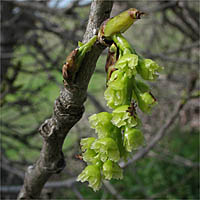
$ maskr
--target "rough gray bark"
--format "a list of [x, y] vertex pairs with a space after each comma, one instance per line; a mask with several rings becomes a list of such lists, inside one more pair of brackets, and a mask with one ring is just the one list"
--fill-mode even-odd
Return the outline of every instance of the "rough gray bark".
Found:
[[[54, 110], [53, 114], [51, 118], [46, 120], [40, 127], [39, 131], [43, 138], [43, 144], [39, 159], [37, 161], [33, 166], [29, 166], [26, 173], [23, 186], [18, 196], [18, 199], [38, 199], [40, 195], [42, 189], [44, 185], [51, 175], [62, 171], [65, 166], [65, 162], [62, 150], [62, 146], [66, 136], [69, 131], [80, 119], [84, 111], [84, 103], [86, 99], [87, 93], [87, 89], [89, 81], [94, 71], [96, 64], [98, 58], [104, 48], [100, 44], [96, 43], [91, 50], [85, 57], [81, 66], [76, 76], [75, 82], [71, 85], [61, 90], [60, 95], [55, 101]], [[89, 20], [85, 35], [83, 41], [85, 42], [95, 34], [100, 25], [105, 19], [109, 17], [112, 7], [112, 1], [94, 0], [91, 5]]]

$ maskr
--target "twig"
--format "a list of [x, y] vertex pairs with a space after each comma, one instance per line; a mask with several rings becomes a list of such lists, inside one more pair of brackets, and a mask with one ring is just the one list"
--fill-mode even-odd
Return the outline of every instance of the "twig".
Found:
[[105, 187], [108, 191], [109, 192], [114, 196], [117, 198], [115, 199], [123, 199], [121, 195], [119, 194], [112, 184], [109, 184], [111, 183], [107, 181], [103, 181], [103, 183]]
[[[200, 41], [196, 41], [190, 44], [188, 44], [184, 46], [181, 44], [182, 45], [178, 48], [169, 50], [159, 54], [158, 55], [158, 56], [162, 55], [161, 56], [163, 55], [172, 54], [178, 53], [182, 51], [185, 51], [190, 50], [194, 48], [198, 48], [200, 45]], [[150, 53], [146, 51], [145, 53], [145, 51], [141, 53], [148, 54]], [[158, 54], [155, 54], [155, 58], [156, 56]], [[185, 43], [185, 40], [184, 41]]]
[[[76, 177], [75, 177], [62, 181], [57, 181], [47, 182], [44, 187], [45, 188], [68, 188], [72, 187], [72, 186], [76, 181]], [[18, 193], [20, 190], [22, 186], [21, 185], [18, 185], [14, 186], [1, 186], [0, 191], [6, 193]]]
[[[200, 167], [200, 163], [196, 162], [194, 162], [181, 156], [177, 155], [172, 155], [168, 152], [164, 152], [162, 149], [162, 154], [159, 154], [155, 152], [150, 151], [148, 155], [152, 157], [155, 157], [161, 160], [172, 163], [178, 165], [185, 167], [195, 168], [199, 168]], [[167, 157], [172, 157], [171, 159]]]
[[[99, 56], [104, 48], [99, 44], [95, 44], [91, 50], [91, 51], [87, 53], [77, 74], [75, 82], [67, 88], [66, 87], [61, 90], [60, 95], [55, 101], [54, 112], [51, 118], [46, 120], [41, 126], [39, 131], [43, 138], [43, 144], [39, 159], [37, 161], [34, 165], [28, 167], [25, 177], [24, 184], [22, 189], [17, 199], [38, 199], [40, 195], [42, 189], [47, 180], [51, 177], [52, 174], [59, 173], [64, 169], [65, 165], [64, 154], [63, 156], [62, 147], [63, 143], [67, 134], [74, 125], [79, 121], [82, 116], [84, 109], [83, 103], [85, 102], [86, 98], [88, 84], [91, 77], [94, 71], [97, 60]], [[99, 1], [94, 0], [91, 5], [90, 17], [84, 38], [85, 43], [95, 34], [97, 33], [92, 30], [97, 30], [102, 22], [107, 18], [108, 18], [112, 8], [112, 2], [108, 1], [98, 0]]]
[[199, 61], [197, 60], [195, 61], [182, 58], [175, 58], [167, 56], [166, 56], [163, 54], [152, 54], [148, 52], [147, 53], [146, 55], [151, 58], [153, 59], [158, 58], [162, 59], [162, 60], [175, 63], [182, 64], [199, 65]]
[[83, 200], [84, 200], [83, 196], [81, 194], [74, 185], [73, 187], [72, 185], [72, 189], [75, 194], [76, 195], [78, 199]]
[[11, 166], [11, 161], [8, 160], [5, 156], [1, 155], [1, 166], [4, 170], [8, 171], [8, 172], [18, 176], [19, 178], [23, 179], [24, 177], [24, 172], [22, 170], [18, 169], [15, 167]]

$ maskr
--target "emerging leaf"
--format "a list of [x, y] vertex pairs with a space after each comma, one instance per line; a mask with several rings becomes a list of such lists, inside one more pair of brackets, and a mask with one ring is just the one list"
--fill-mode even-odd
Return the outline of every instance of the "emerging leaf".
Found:
[[117, 33], [113, 35], [112, 38], [112, 39], [119, 49], [120, 55], [119, 55], [120, 57], [124, 55], [129, 54], [135, 53], [135, 51], [131, 46], [127, 40], [123, 37], [121, 33]]
[[76, 64], [79, 68], [84, 58], [86, 53], [89, 52], [96, 41], [97, 40], [97, 36], [96, 35], [92, 37], [88, 42], [84, 44], [80, 42], [79, 43], [80, 47], [78, 48], [78, 52], [76, 58]]
[[[140, 18], [143, 13], [132, 8], [112, 18], [105, 20], [101, 26], [98, 35], [99, 42], [106, 46], [110, 47], [108, 53], [105, 69], [107, 73], [107, 88], [104, 94], [108, 106], [114, 109], [113, 113], [101, 112], [102, 113], [92, 115], [89, 119], [90, 125], [98, 134], [98, 140], [92, 137], [90, 138], [81, 140], [83, 160], [89, 164], [79, 176], [78, 180], [82, 182], [88, 181], [90, 186], [96, 191], [101, 187], [101, 178], [110, 180], [111, 178], [120, 179], [123, 177], [122, 170], [117, 163], [122, 157], [125, 161], [130, 153], [144, 144], [144, 137], [142, 133], [138, 128], [141, 123], [139, 118], [136, 112], [137, 106], [145, 113], [149, 113], [151, 109], [157, 102], [153, 95], [151, 94], [150, 87], [141, 80], [136, 77], [138, 73], [144, 80], [154, 80], [158, 77], [158, 73], [163, 69], [154, 62], [150, 59], [144, 59], [134, 50], [126, 39], [121, 33], [127, 30], [135, 20]], [[90, 50], [96, 40], [95, 36], [86, 44], [79, 43], [79, 47], [74, 53], [75, 57], [80, 56], [79, 63], [89, 49]], [[71, 57], [69, 61], [74, 61]]]

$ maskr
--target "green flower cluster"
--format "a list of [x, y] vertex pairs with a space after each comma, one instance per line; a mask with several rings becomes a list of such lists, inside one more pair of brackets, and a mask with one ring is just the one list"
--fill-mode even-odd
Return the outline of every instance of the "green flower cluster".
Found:
[[82, 172], [79, 176], [77, 180], [83, 182], [88, 181], [90, 186], [95, 191], [101, 188], [102, 179], [106, 179], [110, 180], [111, 178], [120, 179], [123, 177], [122, 170], [117, 163], [123, 155], [125, 151], [122, 138], [121, 131], [119, 128], [114, 125], [111, 121], [113, 117], [112, 113], [103, 112], [101, 113], [95, 114], [90, 117], [89, 120], [91, 127], [95, 129], [98, 135], [98, 138], [91, 137], [82, 139], [81, 142], [81, 149], [83, 152], [83, 159], [88, 165]]
[[91, 128], [95, 129], [98, 137], [96, 138], [92, 137], [83, 139], [81, 141], [81, 149], [83, 152], [83, 159], [88, 165], [79, 176], [77, 180], [83, 182], [88, 181], [91, 188], [95, 191], [100, 189], [103, 179], [123, 179], [123, 173], [118, 163], [122, 159], [127, 160], [128, 155], [134, 150], [136, 150], [144, 144], [144, 137], [140, 129], [141, 125], [141, 121], [137, 114], [136, 105], [145, 113], [150, 113], [153, 106], [154, 106], [158, 103], [152, 94], [148, 85], [141, 80], [141, 79], [153, 81], [158, 77], [158, 74], [163, 68], [150, 59], [145, 59], [138, 55], [135, 51], [129, 44], [125, 38], [119, 33], [115, 34], [109, 35], [109, 39], [111, 38], [113, 42], [111, 47], [109, 56], [115, 56], [111, 58], [108, 57], [106, 66], [107, 68], [108, 76], [107, 88], [104, 94], [107, 104], [113, 111], [112, 113], [104, 112], [92, 115], [89, 119]]

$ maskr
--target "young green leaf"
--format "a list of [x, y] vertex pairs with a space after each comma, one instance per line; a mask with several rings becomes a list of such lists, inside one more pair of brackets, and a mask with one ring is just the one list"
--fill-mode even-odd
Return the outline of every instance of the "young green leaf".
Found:
[[80, 47], [78, 48], [78, 52], [76, 57], [76, 61], [75, 61], [77, 66], [80, 67], [81, 64], [84, 58], [86, 53], [89, 52], [96, 41], [97, 40], [97, 36], [96, 35], [92, 37], [87, 43], [83, 44], [79, 42]]
[[[138, 73], [145, 80], [155, 80], [158, 76], [158, 72], [162, 71], [162, 67], [158, 66], [155, 62], [150, 59], [145, 59], [138, 55], [125, 38], [120, 34], [128, 29], [135, 20], [139, 18], [142, 13], [134, 9], [130, 9], [113, 18], [104, 21], [100, 29], [98, 36], [100, 43], [110, 47], [109, 50], [105, 68], [107, 73], [107, 88], [104, 94], [108, 106], [115, 110], [111, 113], [104, 112], [92, 115], [89, 119], [91, 127], [95, 129], [98, 134], [98, 139], [91, 137], [90, 138], [81, 140], [81, 148], [83, 152], [83, 160], [89, 164], [78, 177], [78, 180], [83, 182], [88, 181], [90, 186], [96, 191], [100, 188], [102, 178], [110, 180], [111, 178], [120, 179], [123, 177], [122, 170], [117, 163], [121, 158], [126, 160], [129, 154], [144, 144], [144, 137], [142, 133], [138, 128], [141, 123], [136, 111], [136, 105], [145, 113], [149, 113], [151, 109], [157, 102], [153, 95], [151, 94], [150, 87], [145, 83], [137, 78]], [[85, 44], [79, 43], [79, 49], [77, 49], [71, 57], [77, 56], [78, 51], [82, 59], [85, 54], [91, 47], [96, 40], [95, 38]], [[73, 59], [69, 60], [73, 63]]]

